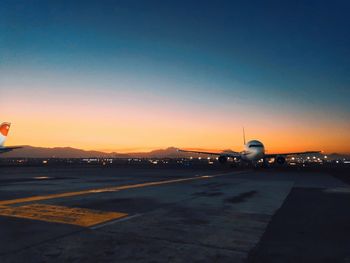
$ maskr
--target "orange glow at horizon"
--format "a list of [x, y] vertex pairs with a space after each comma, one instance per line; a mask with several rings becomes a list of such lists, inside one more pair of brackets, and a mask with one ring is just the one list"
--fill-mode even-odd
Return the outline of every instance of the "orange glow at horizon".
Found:
[[[157, 149], [173, 146], [181, 148], [187, 148], [218, 151], [230, 149], [235, 151], [239, 151], [243, 149], [243, 144], [239, 128], [233, 126], [230, 131], [222, 131], [205, 127], [206, 131], [203, 132], [201, 127], [189, 129], [177, 129], [174, 134], [169, 134], [172, 129], [157, 127], [149, 127], [140, 132], [140, 127], [133, 125], [126, 127], [113, 127], [101, 125], [96, 129], [91, 129], [92, 133], [91, 136], [82, 136], [90, 124], [84, 123], [80, 123], [76, 125], [71, 125], [69, 132], [58, 132], [54, 123], [48, 123], [36, 126], [41, 128], [40, 132], [26, 127], [34, 123], [23, 120], [21, 123], [16, 121], [16, 125], [13, 125], [12, 130], [10, 131], [6, 145], [28, 145], [40, 147], [69, 147], [78, 148], [86, 150], [95, 150], [107, 152], [118, 152], [122, 153], [133, 152], [145, 152]], [[269, 135], [267, 130], [259, 136], [251, 137], [263, 141], [267, 153], [282, 152], [316, 150], [320, 150], [326, 153], [336, 152], [341, 153], [349, 153], [350, 151], [342, 138], [349, 135], [339, 131], [337, 138], [321, 134], [311, 138], [307, 136], [308, 132], [294, 134], [285, 130], [280, 130], [281, 135], [273, 137], [274, 131]], [[310, 134], [316, 132], [309, 129]]]
[[247, 140], [257, 139], [263, 142], [267, 153], [296, 151], [319, 150], [329, 153], [333, 152], [344, 153], [350, 153], [349, 138], [350, 123], [341, 121], [334, 118], [315, 115], [309, 115], [301, 116], [295, 113], [286, 116], [284, 112], [263, 112], [258, 108], [252, 108], [249, 112], [245, 109], [237, 113], [243, 106], [239, 104], [235, 113], [214, 109], [208, 109], [202, 106], [188, 104], [178, 105], [169, 100], [160, 97], [138, 98], [110, 101], [104, 101], [102, 97], [87, 96], [81, 97], [75, 94], [68, 96], [51, 96], [47, 94], [26, 96], [21, 99], [9, 99], [3, 102], [1, 122], [7, 121], [13, 123], [5, 145], [28, 145], [40, 147], [72, 147], [87, 150], [96, 150], [108, 152], [146, 152], [151, 150], [170, 147], [223, 150], [231, 149], [238, 152], [243, 149], [242, 126], [245, 126]]
[[[49, 113], [45, 112], [32, 118], [20, 115], [8, 114], [13, 124], [10, 131], [6, 145], [27, 145], [43, 147], [72, 147], [87, 150], [101, 150], [107, 152], [146, 152], [154, 149], [165, 148], [172, 146], [186, 148], [213, 149], [217, 151], [229, 149], [239, 151], [243, 148], [242, 134], [239, 121], [228, 124], [225, 120], [206, 119], [200, 116], [193, 116], [184, 120], [185, 115], [168, 117], [167, 113], [161, 113], [142, 117], [142, 110], [140, 111], [128, 112], [127, 116], [123, 114], [114, 117], [98, 112], [94, 115], [88, 114], [84, 116], [83, 112], [72, 114], [63, 114], [54, 118]], [[347, 131], [349, 127], [334, 127], [332, 123], [326, 123], [321, 126], [314, 128], [306, 126], [296, 129], [288, 125], [273, 125], [273, 121], [269, 121], [269, 125], [257, 125], [260, 120], [255, 120], [253, 125], [246, 125], [247, 139], [257, 139], [263, 142], [267, 152], [279, 152], [317, 150], [321, 150], [328, 153], [333, 152], [350, 153], [348, 142], [350, 138]]]

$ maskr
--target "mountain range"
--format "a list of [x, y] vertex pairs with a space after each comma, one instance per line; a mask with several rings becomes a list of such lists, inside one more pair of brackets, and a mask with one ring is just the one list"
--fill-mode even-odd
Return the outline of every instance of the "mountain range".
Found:
[[[90, 151], [69, 147], [56, 147], [50, 148], [42, 147], [24, 146], [24, 147], [7, 153], [1, 154], [0, 158], [90, 158], [94, 157], [105, 158], [178, 158], [185, 157], [196, 156], [195, 154], [180, 152], [177, 151], [177, 148], [173, 147], [169, 147], [165, 149], [159, 149], [147, 152], [122, 153], [114, 152], [109, 153], [100, 151]], [[349, 159], [350, 157], [349, 155], [334, 153], [328, 154], [328, 158], [333, 159], [340, 159], [345, 158]], [[207, 157], [208, 155], [201, 154], [202, 157]], [[229, 149], [224, 151], [230, 151]]]
[[5, 158], [88, 158], [92, 157], [107, 158], [168, 158], [176, 158], [190, 156], [190, 154], [176, 151], [178, 149], [174, 147], [169, 147], [165, 149], [160, 149], [147, 152], [124, 153], [112, 152], [109, 153], [100, 151], [90, 151], [69, 147], [58, 147], [50, 148], [42, 147], [24, 146], [24, 147], [7, 153], [1, 154], [0, 157]]

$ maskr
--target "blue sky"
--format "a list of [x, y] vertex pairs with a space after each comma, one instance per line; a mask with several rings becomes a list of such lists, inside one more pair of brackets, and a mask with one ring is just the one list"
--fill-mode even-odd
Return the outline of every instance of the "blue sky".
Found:
[[[349, 96], [350, 64], [350, 20], [348, 13], [350, 5], [347, 1], [55, 1], [1, 1], [0, 14], [0, 89], [10, 88], [19, 93], [26, 89], [43, 90], [57, 94], [80, 91], [86, 89], [96, 94], [102, 90], [108, 92], [123, 92], [128, 88], [136, 94], [152, 94], [185, 108], [194, 105], [203, 110], [229, 111], [236, 112], [243, 107], [252, 108], [255, 112], [266, 111], [266, 115], [279, 111], [296, 117], [308, 114], [311, 119], [317, 113], [328, 119], [337, 119], [341, 122], [348, 121], [350, 116]], [[3, 99], [12, 99], [12, 93], [0, 90]]]

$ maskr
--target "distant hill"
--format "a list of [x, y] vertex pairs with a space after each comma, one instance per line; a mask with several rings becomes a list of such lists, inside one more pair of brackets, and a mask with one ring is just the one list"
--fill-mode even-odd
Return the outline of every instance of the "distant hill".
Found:
[[148, 152], [142, 152], [130, 153], [126, 154], [114, 152], [108, 153], [100, 151], [89, 151], [68, 147], [60, 147], [48, 148], [42, 147], [24, 146], [24, 147], [7, 153], [1, 154], [0, 158], [87, 158], [91, 157], [110, 158], [150, 158], [177, 158], [181, 157], [190, 156], [190, 154], [178, 152], [175, 147], [170, 147], [165, 149], [161, 149]]
[[127, 158], [130, 156], [127, 154], [111, 153], [107, 153], [99, 151], [87, 151], [79, 149], [68, 147], [60, 147], [48, 148], [42, 147], [24, 146], [23, 148], [17, 149], [13, 151], [0, 155], [0, 157], [6, 158], [10, 157], [15, 158], [70, 158], [77, 158], [100, 157], [106, 157], [123, 158]]
[[[48, 148], [42, 147], [24, 146], [23, 148], [14, 150], [14, 151], [6, 153], [0, 155], [0, 158], [88, 158], [92, 157], [107, 158], [172, 158], [191, 157], [189, 156], [198, 157], [205, 157], [209, 156], [209, 155], [178, 152], [176, 147], [169, 147], [165, 149], [159, 149], [148, 152], [122, 153], [112, 152], [108, 153], [100, 151], [88, 151], [74, 148], [70, 147], [60, 147]], [[333, 153], [327, 155], [330, 160], [342, 159], [344, 158], [349, 159], [350, 157], [349, 155]], [[225, 150], [225, 152], [229, 152], [231, 150]]]
[[189, 154], [177, 151], [177, 148], [173, 147], [169, 147], [165, 149], [152, 150], [154, 151], [146, 152], [132, 153], [129, 155], [142, 158], [176, 158], [188, 156]]

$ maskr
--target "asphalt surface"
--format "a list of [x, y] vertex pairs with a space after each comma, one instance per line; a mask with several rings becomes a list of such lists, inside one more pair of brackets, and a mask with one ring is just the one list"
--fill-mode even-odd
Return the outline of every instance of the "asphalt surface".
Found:
[[324, 189], [316, 188], [294, 188], [289, 195], [280, 209], [273, 217], [257, 247], [250, 254], [250, 262], [350, 262], [350, 211], [349, 207], [350, 201], [350, 194], [336, 193], [328, 194]]
[[137, 168], [57, 167], [14, 167], [0, 169], [0, 262], [189, 262], [350, 262], [350, 196], [349, 185], [325, 173], [317, 172], [278, 171], [273, 169], [237, 171], [233, 169], [213, 170]]

